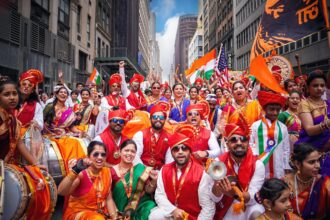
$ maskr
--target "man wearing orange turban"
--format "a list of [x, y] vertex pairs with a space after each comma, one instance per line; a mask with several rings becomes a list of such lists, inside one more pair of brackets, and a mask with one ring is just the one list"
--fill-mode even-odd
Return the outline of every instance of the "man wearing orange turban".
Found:
[[132, 138], [135, 142], [137, 146], [137, 153], [135, 159], [135, 163], [140, 163], [153, 167], [158, 170], [166, 163], [173, 160], [169, 149], [168, 140], [170, 134], [163, 129], [166, 120], [167, 114], [167, 110], [165, 105], [160, 104], [156, 104], [151, 108], [150, 113], [150, 117], [151, 127], [138, 132]]
[[210, 110], [209, 110], [208, 102], [204, 101], [196, 104], [192, 104], [187, 107], [187, 124], [193, 125], [197, 130], [196, 136], [194, 138], [194, 144], [192, 147], [192, 151], [195, 158], [199, 160], [202, 164], [206, 163], [207, 158], [215, 158], [221, 153], [219, 144], [218, 143], [215, 134], [208, 129], [201, 125], [201, 120], [207, 119]]
[[157, 183], [157, 187], [155, 195], [155, 200], [158, 206], [152, 210], [149, 216], [149, 219], [157, 220], [164, 219], [186, 219], [190, 220], [205, 219], [212, 219], [215, 211], [214, 203], [211, 199], [209, 187], [212, 181], [203, 168], [196, 160], [191, 159], [191, 154], [193, 141], [190, 137], [194, 134], [187, 134], [187, 132], [173, 134], [168, 140], [174, 162], [163, 166], [158, 176]]
[[[245, 126], [240, 124], [227, 124], [225, 127], [225, 132], [224, 134], [227, 145], [229, 151], [218, 157], [219, 161], [223, 162], [227, 170], [226, 177], [216, 181], [213, 186], [212, 191], [214, 195], [213, 200], [218, 203], [216, 213], [214, 219], [223, 219], [227, 220], [236, 219], [252, 219], [252, 216], [257, 216], [262, 213], [264, 209], [261, 205], [254, 202], [254, 195], [261, 189], [265, 176], [265, 168], [262, 162], [255, 157], [249, 145], [249, 131], [245, 129]], [[232, 182], [234, 182], [236, 186], [241, 190], [236, 192], [233, 188]], [[236, 177], [236, 179], [229, 180], [231, 179], [227, 176]], [[236, 194], [239, 193], [240, 197]]]
[[105, 129], [102, 133], [94, 138], [95, 141], [99, 141], [105, 144], [107, 148], [107, 152], [108, 152], [106, 160], [107, 164], [107, 166], [114, 165], [118, 164], [120, 161], [120, 151], [119, 147], [124, 141], [128, 139], [127, 137], [122, 134], [122, 129], [123, 131], [124, 126], [133, 116], [133, 112], [131, 111], [120, 110], [116, 110], [114, 111], [110, 111], [108, 117], [109, 123], [109, 127]]
[[285, 170], [289, 170], [291, 169], [289, 165], [290, 148], [288, 131], [286, 125], [278, 120], [278, 116], [281, 110], [285, 106], [286, 98], [277, 93], [262, 91], [258, 91], [258, 98], [259, 102], [263, 109], [265, 113], [261, 120], [254, 122], [251, 127], [251, 131], [250, 146], [252, 147], [254, 154], [259, 156], [259, 158], [264, 164], [266, 168], [266, 178], [282, 178], [285, 174]]

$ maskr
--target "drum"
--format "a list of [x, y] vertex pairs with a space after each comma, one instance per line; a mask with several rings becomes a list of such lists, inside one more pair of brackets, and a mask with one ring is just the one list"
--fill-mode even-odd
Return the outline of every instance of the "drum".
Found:
[[[25, 133], [22, 139], [26, 147], [29, 151], [38, 161], [40, 163], [43, 161], [44, 145], [42, 136], [40, 130], [34, 126], [30, 126]], [[26, 160], [22, 158], [20, 162], [24, 165], [28, 165], [27, 161]]]
[[[23, 172], [16, 170], [15, 166], [9, 165], [5, 165], [5, 179], [4, 184], [6, 188], [4, 195], [4, 206], [3, 219], [7, 220], [12, 219], [21, 219], [26, 213], [29, 207], [33, 207], [37, 205], [36, 203], [37, 201], [33, 199], [36, 192], [41, 193], [45, 192], [46, 190], [42, 192], [38, 191], [38, 189], [31, 189], [32, 185], [30, 187]], [[51, 214], [54, 210], [57, 200], [57, 190], [56, 185], [54, 181], [50, 175], [46, 172], [42, 170], [42, 173], [45, 177], [46, 180], [45, 187], [49, 188], [50, 194], [50, 205], [49, 209]]]

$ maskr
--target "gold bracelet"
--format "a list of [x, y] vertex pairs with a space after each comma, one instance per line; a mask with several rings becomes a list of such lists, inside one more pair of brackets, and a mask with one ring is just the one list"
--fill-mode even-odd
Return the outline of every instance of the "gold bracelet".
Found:
[[73, 181], [77, 178], [78, 174], [74, 173], [71, 169], [67, 175], [68, 178], [72, 181]]

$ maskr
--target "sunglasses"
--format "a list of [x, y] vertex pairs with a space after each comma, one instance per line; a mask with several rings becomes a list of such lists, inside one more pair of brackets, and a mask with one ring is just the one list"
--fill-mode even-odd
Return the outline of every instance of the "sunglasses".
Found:
[[171, 151], [175, 153], [179, 152], [181, 148], [182, 151], [188, 151], [189, 149], [190, 148], [184, 145], [179, 145], [181, 146], [174, 146]]
[[201, 115], [197, 112], [190, 112], [186, 115], [191, 116], [198, 116]]
[[152, 115], [152, 119], [155, 120], [159, 120], [157, 119], [161, 120], [164, 120], [165, 118], [165, 116], [163, 115]]
[[106, 153], [102, 152], [103, 153], [99, 152], [95, 152], [91, 155], [95, 158], [96, 158], [100, 156], [103, 158], [107, 157], [106, 156]]
[[244, 143], [248, 141], [248, 140], [249, 139], [243, 136], [240, 137], [233, 137], [229, 139], [229, 143], [230, 142], [234, 144], [238, 142], [239, 139], [242, 143]]
[[124, 125], [125, 121], [124, 119], [118, 118], [114, 118], [109, 121], [116, 124], [120, 123], [118, 124], [123, 125]]
[[20, 86], [24, 87], [28, 87], [30, 88], [34, 87], [34, 84], [24, 82], [20, 84], [22, 85]]
[[120, 85], [116, 84], [114, 84], [110, 87], [116, 88], [120, 88]]
[[160, 89], [160, 87], [152, 87], [152, 89]]

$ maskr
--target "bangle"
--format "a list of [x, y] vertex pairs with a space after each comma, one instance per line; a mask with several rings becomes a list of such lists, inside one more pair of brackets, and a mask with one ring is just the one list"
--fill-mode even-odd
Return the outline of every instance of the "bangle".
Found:
[[70, 170], [67, 176], [71, 181], [73, 181], [77, 178], [78, 174], [77, 175], [74, 171]]

